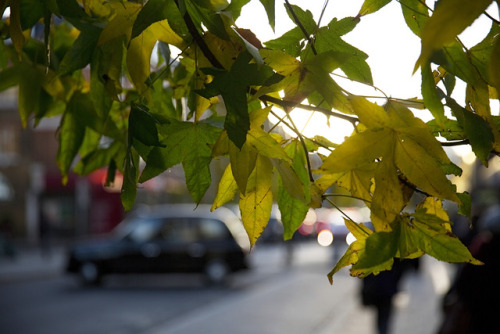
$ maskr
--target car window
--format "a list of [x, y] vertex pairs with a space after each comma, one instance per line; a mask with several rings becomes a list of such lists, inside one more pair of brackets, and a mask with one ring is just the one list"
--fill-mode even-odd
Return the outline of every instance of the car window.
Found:
[[203, 238], [209, 240], [218, 240], [227, 238], [229, 236], [229, 232], [227, 228], [224, 223], [218, 220], [212, 219], [207, 219], [201, 218], [203, 219], [199, 219], [199, 223], [200, 233]]
[[193, 242], [197, 241], [198, 237], [196, 226], [192, 220], [188, 218], [169, 218], [163, 220], [163, 226], [161, 232], [161, 237], [166, 240], [170, 241], [179, 242]]
[[159, 230], [159, 226], [158, 221], [145, 219], [141, 219], [134, 222], [131, 227], [130, 232], [127, 237], [132, 240], [138, 242], [146, 242], [154, 239], [157, 234]]

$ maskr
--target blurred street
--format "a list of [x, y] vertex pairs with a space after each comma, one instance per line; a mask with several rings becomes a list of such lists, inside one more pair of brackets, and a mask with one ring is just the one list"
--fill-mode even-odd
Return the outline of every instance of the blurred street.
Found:
[[[64, 254], [61, 249], [54, 249], [50, 256], [43, 257], [37, 250], [20, 250], [17, 259], [0, 258], [0, 332], [12, 334], [59, 334], [87, 333], [100, 334], [130, 333], [136, 334], [249, 333], [334, 334], [374, 334], [374, 310], [361, 307], [359, 297], [359, 280], [349, 276], [346, 269], [334, 276], [334, 284], [330, 287], [326, 275], [333, 266], [332, 248], [324, 248], [313, 242], [295, 244], [291, 266], [286, 263], [286, 249], [283, 244], [259, 245], [251, 252], [252, 270], [235, 275], [227, 287], [206, 287], [200, 277], [184, 275], [111, 276], [105, 280], [102, 287], [89, 288], [81, 287], [76, 279], [63, 275]], [[433, 334], [440, 321], [439, 301], [448, 284], [448, 266], [430, 258], [423, 258], [419, 273], [409, 273], [403, 282], [402, 291], [397, 297], [392, 334]]]

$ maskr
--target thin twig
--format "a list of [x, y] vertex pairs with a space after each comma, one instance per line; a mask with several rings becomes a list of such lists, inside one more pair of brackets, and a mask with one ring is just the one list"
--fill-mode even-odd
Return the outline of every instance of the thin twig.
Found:
[[288, 0], [285, 0], [285, 4], [288, 9], [293, 17], [294, 21], [301, 30], [308, 41], [311, 47], [311, 49], [314, 55], [317, 55], [317, 52], [315, 48], [314, 43], [310, 36], [310, 35], [305, 28], [293, 9]]
[[360, 200], [366, 203], [371, 203], [371, 201], [364, 199], [363, 198], [350, 195], [340, 194], [328, 193], [323, 194], [324, 197], [345, 197]]
[[353, 222], [357, 222], [354, 220], [350, 217], [338, 206], [334, 203], [330, 199], [326, 198], [326, 201], [329, 203], [336, 209], [346, 218]]
[[[185, 22], [189, 32], [204, 55], [214, 67], [220, 69], [224, 69], [223, 65], [222, 65], [211, 51], [199, 33], [190, 16], [188, 12], [186, 11], [183, 17], [184, 21]], [[179, 5], [178, 1], [175, 1], [178, 7], [179, 9]]]

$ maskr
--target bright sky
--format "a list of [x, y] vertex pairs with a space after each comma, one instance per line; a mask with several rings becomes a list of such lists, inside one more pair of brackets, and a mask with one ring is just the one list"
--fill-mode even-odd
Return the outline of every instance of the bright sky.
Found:
[[[389, 96], [400, 98], [420, 97], [420, 72], [412, 74], [413, 68], [420, 52], [420, 41], [405, 24], [401, 11], [401, 6], [398, 1], [393, 1], [378, 12], [361, 18], [361, 21], [353, 31], [343, 37], [345, 41], [351, 44], [369, 55], [367, 61], [371, 68], [374, 84]], [[251, 29], [263, 42], [278, 37], [295, 26], [287, 16], [283, 5], [284, 1], [277, 1], [276, 35], [267, 24], [267, 18], [264, 10], [259, 0], [252, 0], [243, 10], [243, 14], [237, 22], [238, 27]], [[351, 124], [338, 120], [332, 119], [332, 127], [328, 128], [325, 116], [318, 115], [317, 120], [303, 130], [305, 135], [320, 134], [336, 142], [341, 142], [344, 136], [349, 134], [352, 130]], [[339, 19], [349, 16], [356, 16], [364, 0], [330, 0], [320, 25], [326, 25], [334, 16]], [[481, 40], [490, 29], [491, 22], [483, 15], [473, 26], [467, 30], [460, 36], [465, 45], [472, 46]], [[290, 0], [290, 3], [311, 11], [315, 19], [319, 19], [325, 0]], [[372, 88], [358, 85], [353, 86], [348, 82], [342, 82], [336, 78], [340, 85], [355, 93], [369, 95], [381, 95]], [[299, 111], [294, 114], [295, 119], [298, 113], [303, 114], [296, 123], [305, 124], [309, 117], [306, 112]], [[419, 117], [427, 118], [429, 113], [423, 110]], [[493, 7], [488, 12], [494, 16], [498, 16]], [[432, 8], [434, 1], [427, 1]], [[251, 10], [251, 16], [247, 10]]]

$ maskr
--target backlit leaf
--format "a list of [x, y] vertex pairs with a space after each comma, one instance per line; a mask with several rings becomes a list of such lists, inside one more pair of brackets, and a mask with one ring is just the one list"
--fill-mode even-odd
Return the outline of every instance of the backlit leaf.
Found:
[[212, 211], [220, 207], [234, 199], [234, 198], [238, 192], [238, 186], [233, 176], [230, 163], [225, 169], [220, 181], [219, 182], [217, 193], [212, 205], [211, 209]]
[[255, 168], [249, 180], [246, 194], [241, 194], [239, 205], [243, 224], [249, 237], [250, 243], [253, 246], [267, 225], [270, 217], [273, 202], [272, 189], [272, 177], [273, 169], [271, 163], [267, 157], [258, 156]]
[[416, 64], [415, 69], [426, 63], [434, 51], [440, 48], [450, 42], [468, 26], [473, 23], [480, 14], [491, 4], [492, 0], [477, 0], [473, 1], [467, 0], [441, 0], [437, 5], [433, 14], [427, 23], [421, 35], [422, 43], [422, 48], [420, 56]]
[[493, 147], [494, 138], [491, 127], [484, 119], [459, 105], [453, 99], [449, 99], [447, 104], [451, 107], [453, 114], [454, 114], [469, 140], [472, 149], [475, 154], [486, 167]]
[[474, 264], [481, 264], [481, 262], [473, 258], [468, 249], [460, 241], [457, 237], [448, 232], [445, 226], [446, 222], [434, 216], [422, 213], [416, 213], [412, 222], [402, 224], [402, 229], [407, 229], [407, 233], [414, 234], [414, 239], [417, 243], [419, 249], [439, 260], [450, 262], [468, 262]]
[[139, 92], [143, 91], [145, 87], [145, 82], [150, 74], [150, 61], [152, 50], [158, 40], [180, 47], [183, 42], [182, 38], [177, 35], [169, 26], [167, 21], [163, 20], [155, 23], [151, 25], [138, 36], [131, 40], [128, 48], [127, 57], [127, 67], [132, 80], [136, 86]]
[[365, 0], [357, 16], [359, 17], [373, 13], [377, 11], [382, 8], [390, 2], [392, 1], [390, 0]]
[[273, 30], [274, 30], [275, 26], [275, 0], [260, 0], [261, 4], [264, 6], [268, 19], [270, 25]]
[[429, 11], [425, 3], [420, 0], [399, 0], [402, 10], [405, 21], [408, 26], [415, 35], [420, 36], [429, 18]]
[[258, 152], [250, 145], [246, 142], [239, 150], [231, 141], [229, 144], [229, 153], [231, 161], [232, 174], [234, 177], [241, 193], [245, 194], [246, 192], [248, 179], [253, 171], [255, 166]]

